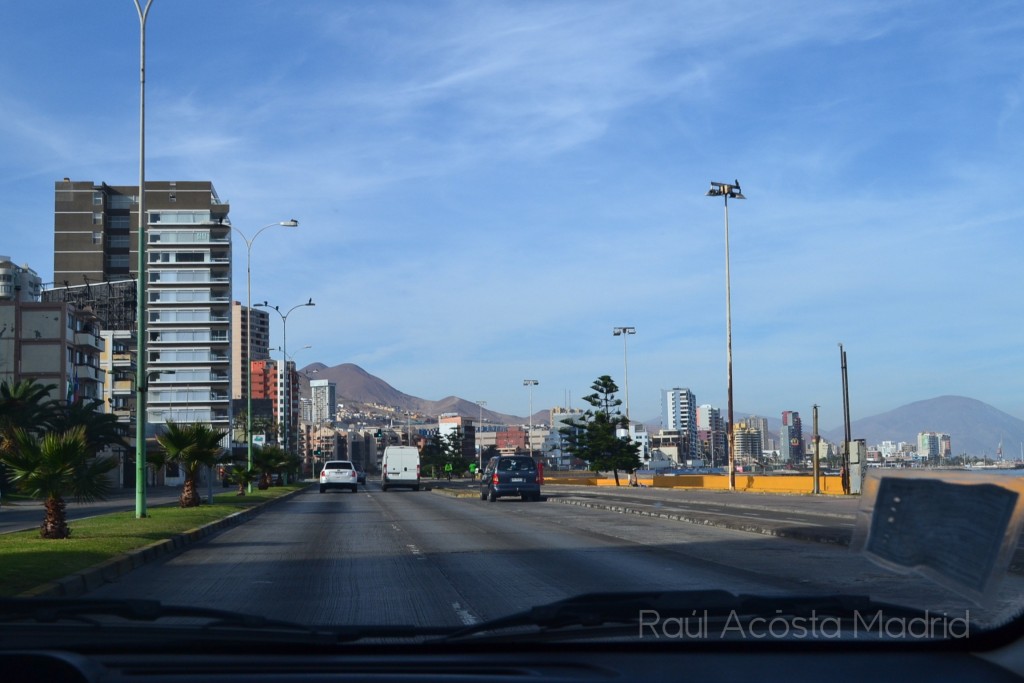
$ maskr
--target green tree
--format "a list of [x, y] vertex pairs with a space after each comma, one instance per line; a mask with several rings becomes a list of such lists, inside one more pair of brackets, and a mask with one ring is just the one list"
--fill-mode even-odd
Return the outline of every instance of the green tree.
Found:
[[454, 472], [460, 474], [465, 471], [467, 464], [464, 456], [463, 449], [464, 435], [461, 429], [457, 427], [456, 429], [451, 431], [443, 437], [442, 444], [445, 464], [451, 464]]
[[616, 485], [620, 486], [619, 469], [630, 471], [640, 467], [639, 445], [616, 435], [616, 429], [623, 427], [628, 428], [628, 421], [618, 409], [622, 402], [614, 396], [619, 389], [610, 376], [604, 375], [595, 380], [590, 388], [595, 392], [583, 398], [593, 408], [584, 412], [581, 418], [567, 421], [565, 426], [559, 430], [564, 439], [566, 451], [587, 462], [591, 471], [613, 471]]
[[205, 467], [213, 467], [222, 462], [225, 456], [221, 443], [226, 433], [203, 423], [194, 423], [182, 425], [172, 422], [166, 424], [166, 430], [155, 437], [165, 452], [167, 461], [177, 463], [182, 469], [185, 479], [180, 498], [180, 506], [184, 508], [197, 506], [202, 503], [198, 491], [198, 474]]
[[44, 518], [40, 533], [42, 538], [61, 539], [69, 537], [71, 532], [67, 524], [65, 496], [71, 496], [79, 503], [105, 498], [111, 484], [107, 473], [118, 466], [117, 459], [113, 457], [96, 458], [96, 451], [90, 446], [85, 427], [79, 424], [64, 432], [48, 432], [42, 435], [33, 434], [22, 428], [13, 428], [3, 454], [4, 461], [11, 471], [12, 479], [21, 490], [30, 495], [44, 499]]
[[421, 464], [424, 471], [430, 468], [431, 474], [434, 477], [438, 471], [443, 471], [443, 466], [446, 461], [445, 441], [439, 432], [434, 432], [421, 450]]
[[58, 400], [51, 403], [47, 422], [49, 431], [60, 432], [67, 431], [75, 426], [84, 426], [87, 443], [94, 452], [99, 452], [111, 445], [127, 446], [125, 425], [119, 423], [116, 416], [102, 411], [103, 403], [97, 399], [79, 400], [69, 403]]
[[253, 457], [253, 469], [259, 474], [258, 489], [267, 490], [271, 485], [275, 474], [286, 474], [294, 465], [293, 457], [277, 445], [267, 445], [255, 450]]

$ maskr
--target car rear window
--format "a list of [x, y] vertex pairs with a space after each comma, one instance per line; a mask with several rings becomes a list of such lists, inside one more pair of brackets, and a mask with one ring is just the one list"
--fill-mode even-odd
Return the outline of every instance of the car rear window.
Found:
[[498, 461], [498, 471], [521, 471], [532, 470], [536, 468], [534, 461], [530, 458], [523, 457], [521, 458], [503, 458]]
[[324, 469], [339, 469], [348, 470], [353, 469], [352, 463], [348, 462], [327, 462], [324, 467]]

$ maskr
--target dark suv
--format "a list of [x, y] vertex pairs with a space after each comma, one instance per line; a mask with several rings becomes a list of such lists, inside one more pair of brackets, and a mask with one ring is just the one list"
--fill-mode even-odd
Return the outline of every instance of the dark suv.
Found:
[[523, 501], [531, 500], [540, 501], [541, 474], [533, 458], [525, 455], [493, 456], [485, 468], [481, 484], [480, 500], [488, 500], [492, 502], [503, 496], [520, 496]]

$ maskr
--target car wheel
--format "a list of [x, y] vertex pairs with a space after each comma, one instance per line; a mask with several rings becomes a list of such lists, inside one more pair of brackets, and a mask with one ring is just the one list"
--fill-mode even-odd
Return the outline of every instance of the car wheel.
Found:
[[326, 487], [322, 486], [320, 486], [319, 491], [321, 494], [326, 492]]
[[521, 494], [521, 501], [524, 502], [528, 502], [531, 498], [530, 494], [524, 494]]
[[353, 493], [357, 493], [357, 486], [352, 486], [351, 488], [351, 492]]
[[382, 485], [382, 490], [383, 492], [387, 492], [388, 490], [388, 486], [386, 485]]
[[414, 486], [413, 489], [413, 491], [419, 491], [420, 489], [420, 487], [418, 486]]
[[540, 492], [537, 492], [532, 495], [532, 501], [537, 502], [541, 501], [541, 496]]
[[488, 493], [488, 498], [487, 496], [488, 501], [492, 503], [496, 501], [498, 497], [495, 490], [494, 489], [490, 489]]
[[487, 493], [486, 491], [482, 491], [480, 494], [480, 500], [485, 501], [483, 500], [487, 500]]

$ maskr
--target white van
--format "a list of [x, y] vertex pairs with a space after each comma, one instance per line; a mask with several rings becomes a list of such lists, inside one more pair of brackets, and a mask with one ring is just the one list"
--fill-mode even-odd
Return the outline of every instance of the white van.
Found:
[[387, 446], [384, 452], [381, 469], [382, 470], [381, 481], [382, 490], [386, 492], [389, 488], [398, 487], [408, 487], [418, 491], [420, 487], [420, 456], [417, 448], [410, 446]]

